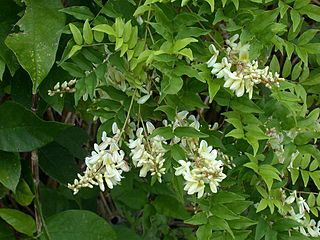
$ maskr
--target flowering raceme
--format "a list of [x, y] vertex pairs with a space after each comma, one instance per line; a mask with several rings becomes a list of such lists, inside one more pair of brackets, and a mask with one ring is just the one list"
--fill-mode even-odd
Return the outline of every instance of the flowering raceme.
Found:
[[155, 128], [151, 122], [146, 122], [146, 131], [144, 136], [144, 128], [138, 128], [136, 132], [136, 139], [129, 139], [129, 147], [131, 150], [132, 160], [135, 167], [141, 167], [139, 177], [146, 177], [147, 173], [151, 171], [151, 176], [155, 176], [161, 184], [162, 180], [162, 175], [165, 174], [165, 169], [163, 165], [165, 161], [164, 156], [165, 152], [166, 152], [162, 145], [165, 144], [164, 138], [160, 136], [155, 136], [148, 139], [147, 135], [151, 135]]
[[102, 137], [102, 141], [99, 145], [94, 143], [94, 151], [92, 151], [91, 156], [85, 158], [85, 162], [87, 167], [82, 177], [79, 173], [78, 176], [79, 180], [75, 179], [73, 184], [68, 184], [68, 187], [73, 190], [75, 195], [81, 187], [88, 187], [92, 188], [94, 185], [98, 185], [101, 191], [105, 191], [105, 183], [107, 184], [108, 188], [112, 189], [114, 185], [119, 185], [122, 178], [122, 172], [126, 172], [129, 171], [129, 167], [127, 163], [124, 159], [124, 152], [119, 148], [118, 143], [120, 136], [120, 131], [115, 122], [112, 127], [113, 132], [114, 136], [111, 138], [106, 136], [106, 132], [103, 132]]
[[[184, 159], [179, 160], [180, 167], [175, 168], [175, 176], [183, 175], [185, 182], [184, 190], [189, 194], [197, 194], [199, 199], [203, 196], [205, 191], [205, 186], [209, 185], [212, 193], [216, 193], [218, 188], [219, 184], [226, 176], [223, 172], [223, 162], [217, 159], [218, 151], [208, 144], [205, 140], [199, 141], [199, 137], [174, 137], [169, 141], [159, 135], [154, 135], [155, 126], [150, 122], [142, 123], [142, 127], [136, 129], [135, 122], [129, 122], [128, 138], [128, 143], [131, 153], [132, 162], [135, 167], [140, 168], [139, 177], [146, 177], [148, 173], [161, 183], [163, 175], [167, 172], [164, 166], [166, 160], [165, 157], [166, 150], [164, 145], [172, 145], [179, 144], [181, 149], [185, 151], [188, 160]], [[73, 184], [67, 185], [76, 194], [81, 187], [92, 187], [97, 184], [103, 192], [107, 183], [108, 188], [112, 189], [114, 185], [118, 185], [123, 177], [121, 173], [129, 171], [129, 167], [124, 158], [125, 152], [117, 145], [122, 135], [115, 122], [112, 127], [114, 136], [110, 138], [103, 132], [101, 144], [94, 144], [94, 150], [91, 155], [84, 160], [87, 167], [83, 176], [77, 174], [79, 179], [75, 179]], [[175, 119], [170, 123], [166, 120], [163, 121], [164, 125], [173, 129], [180, 127], [191, 127], [199, 131], [201, 125], [194, 115], [188, 115], [188, 111], [182, 111], [177, 113]], [[220, 157], [222, 156], [227, 157], [219, 152]]]
[[225, 82], [223, 87], [229, 88], [235, 93], [237, 97], [243, 96], [245, 92], [249, 94], [249, 98], [251, 99], [253, 94], [253, 86], [261, 83], [270, 88], [273, 86], [279, 86], [279, 82], [285, 79], [279, 77], [279, 74], [270, 72], [268, 66], [262, 69], [259, 69], [257, 61], [250, 62], [249, 57], [249, 51], [250, 45], [241, 45], [241, 43], [236, 43], [240, 35], [237, 34], [232, 37], [226, 41], [227, 46], [226, 51], [226, 56], [222, 58], [221, 62], [217, 62], [218, 57], [220, 53], [212, 43], [208, 48], [213, 55], [207, 63], [208, 68], [212, 68], [211, 73], [218, 78], [224, 78]]
[[187, 193], [191, 195], [197, 193], [198, 198], [201, 198], [204, 194], [205, 188], [205, 184], [209, 184], [210, 189], [212, 193], [216, 193], [220, 182], [227, 177], [223, 172], [223, 164], [221, 160], [216, 160], [217, 156], [217, 150], [213, 149], [212, 146], [208, 146], [207, 142], [203, 139], [200, 143], [196, 152], [192, 151], [189, 155], [191, 161], [187, 161], [181, 160], [178, 161], [181, 166], [176, 168], [175, 175], [177, 176], [182, 175], [186, 181], [184, 189]]
[[283, 190], [284, 200], [284, 204], [288, 205], [290, 210], [281, 214], [285, 216], [286, 217], [292, 219], [299, 223], [301, 225], [298, 227], [293, 228], [297, 230], [301, 233], [306, 236], [316, 237], [320, 237], [320, 221], [316, 222], [314, 219], [310, 219], [310, 217], [308, 213], [310, 212], [310, 208], [308, 204], [305, 199], [301, 196], [298, 197], [296, 191], [293, 191], [287, 198]]

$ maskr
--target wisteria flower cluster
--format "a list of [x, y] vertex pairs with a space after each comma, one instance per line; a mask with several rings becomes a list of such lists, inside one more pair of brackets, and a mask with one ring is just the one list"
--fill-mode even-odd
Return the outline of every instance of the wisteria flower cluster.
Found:
[[167, 170], [163, 167], [165, 160], [164, 155], [166, 151], [161, 144], [166, 144], [164, 138], [158, 135], [153, 137], [147, 138], [151, 135], [155, 128], [151, 122], [146, 122], [146, 132], [142, 127], [137, 129], [136, 134], [136, 139], [129, 139], [129, 147], [131, 150], [132, 160], [135, 167], [141, 167], [139, 177], [146, 177], [147, 173], [151, 171], [151, 176], [155, 176], [161, 184], [162, 180], [162, 175], [165, 174], [165, 170]]
[[184, 189], [187, 193], [191, 195], [197, 193], [198, 198], [201, 198], [204, 194], [206, 184], [209, 184], [212, 193], [216, 193], [220, 182], [227, 177], [223, 172], [223, 164], [221, 160], [216, 160], [217, 156], [217, 151], [207, 144], [206, 140], [202, 140], [197, 150], [195, 149], [190, 149], [189, 155], [189, 161], [181, 160], [178, 161], [181, 166], [176, 168], [175, 175], [183, 175], [185, 182], [186, 180]]
[[[287, 212], [282, 214], [286, 217], [294, 220], [300, 224], [300, 226], [295, 228], [296, 230], [300, 231], [303, 235], [307, 236], [316, 237], [320, 237], [320, 221], [316, 222], [314, 219], [310, 219], [309, 215], [306, 213], [310, 213], [310, 208], [308, 204], [305, 199], [301, 196], [298, 196], [296, 191], [294, 191], [287, 197], [285, 197], [285, 199], [284, 203], [290, 206], [290, 210]], [[283, 194], [285, 195], [284, 191]]]
[[249, 55], [249, 51], [250, 45], [248, 44], [243, 45], [239, 42], [237, 42], [239, 35], [237, 34], [226, 40], [227, 49], [225, 49], [226, 55], [221, 60], [221, 62], [217, 62], [218, 57], [220, 53], [212, 43], [208, 48], [213, 55], [207, 63], [208, 68], [212, 68], [211, 73], [218, 78], [224, 78], [225, 82], [223, 86], [235, 92], [236, 96], [239, 97], [243, 96], [245, 92], [249, 94], [249, 98], [251, 99], [253, 94], [253, 86], [261, 83], [270, 88], [273, 86], [279, 86], [280, 82], [285, 79], [279, 77], [279, 74], [270, 72], [268, 66], [262, 69], [259, 68], [257, 60], [250, 62]]
[[[220, 182], [227, 177], [223, 172], [223, 162], [217, 159], [218, 151], [211, 146], [204, 140], [200, 142], [198, 137], [175, 137], [168, 142], [165, 138], [159, 135], [153, 136], [156, 127], [150, 122], [142, 123], [142, 126], [135, 130], [135, 125], [132, 121], [128, 126], [133, 127], [130, 131], [128, 143], [131, 152], [130, 155], [134, 166], [140, 168], [139, 177], [146, 177], [148, 173], [161, 183], [163, 175], [167, 172], [164, 166], [166, 160], [165, 157], [166, 150], [165, 145], [170, 145], [179, 144], [182, 149], [186, 152], [187, 159], [182, 159], [177, 162], [182, 166], [176, 168], [175, 173], [176, 177], [182, 175], [185, 181], [185, 185], [184, 189], [189, 195], [196, 194], [200, 199], [204, 194], [206, 185], [209, 185], [212, 193], [216, 193]], [[123, 177], [121, 173], [129, 171], [129, 165], [124, 159], [125, 152], [119, 148], [118, 142], [121, 136], [120, 131], [115, 123], [112, 126], [114, 136], [111, 138], [106, 136], [106, 132], [103, 132], [102, 139], [102, 143], [94, 145], [94, 150], [91, 154], [91, 156], [86, 158], [85, 161], [87, 167], [83, 176], [78, 175], [79, 179], [75, 179], [73, 184], [67, 185], [76, 193], [83, 187], [92, 187], [97, 184], [103, 192], [107, 183], [108, 188], [112, 189], [114, 185], [118, 185]], [[174, 121], [170, 123], [166, 120], [163, 122], [166, 127], [170, 126], [173, 130], [178, 127], [191, 127], [199, 130], [200, 124], [193, 114], [187, 117], [189, 113], [185, 111], [177, 113]], [[225, 159], [227, 155], [223, 155]]]
[[98, 185], [101, 191], [105, 191], [105, 183], [107, 184], [108, 188], [112, 189], [116, 185], [120, 184], [121, 179], [123, 178], [122, 173], [129, 171], [129, 167], [127, 163], [124, 159], [125, 154], [123, 150], [121, 150], [118, 144], [120, 136], [120, 131], [115, 122], [112, 127], [113, 132], [114, 136], [112, 138], [107, 136], [106, 132], [103, 132], [102, 137], [102, 141], [99, 145], [94, 143], [94, 151], [92, 151], [91, 156], [85, 158], [86, 168], [83, 175], [78, 174], [79, 179], [75, 179], [73, 184], [68, 184], [68, 187], [73, 190], [74, 194], [78, 192], [80, 188], [85, 187], [93, 188], [93, 185]]

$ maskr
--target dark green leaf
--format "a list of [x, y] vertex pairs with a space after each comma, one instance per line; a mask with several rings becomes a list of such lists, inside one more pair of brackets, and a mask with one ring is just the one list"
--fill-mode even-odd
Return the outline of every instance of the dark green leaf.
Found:
[[36, 230], [36, 227], [34, 219], [30, 216], [24, 213], [14, 209], [2, 208], [0, 210], [0, 217], [9, 224], [17, 231], [25, 234], [31, 237]]
[[56, 135], [61, 131], [71, 126], [55, 122], [48, 122], [44, 121], [39, 118], [33, 113], [31, 111], [27, 110], [20, 105], [11, 101], [8, 101], [0, 106], [0, 116], [5, 116], [0, 119], [0, 150], [16, 152], [25, 152], [33, 150], [45, 145], [53, 140]]
[[14, 192], [15, 192], [19, 181], [21, 171], [21, 167], [19, 157], [16, 153], [13, 153], [0, 151], [0, 183], [1, 183], [7, 188]]
[[6, 45], [14, 52], [23, 68], [28, 72], [33, 81], [33, 92], [34, 94], [42, 80], [46, 77], [54, 63], [60, 37], [61, 34], [64, 27], [65, 17], [63, 13], [58, 12], [58, 9], [62, 7], [61, 0], [55, 0], [49, 1], [43, 0], [35, 0], [26, 2], [27, 7], [24, 15], [17, 24], [22, 32], [10, 34], [6, 40]]
[[92, 20], [94, 18], [94, 14], [92, 13], [88, 7], [84, 6], [72, 6], [70, 7], [65, 8], [58, 10], [61, 12], [71, 15], [77, 19], [82, 20], [88, 20], [86, 19]]
[[53, 142], [44, 147], [40, 149], [39, 154], [39, 164], [42, 170], [51, 177], [66, 185], [68, 183], [73, 182], [73, 179], [77, 176], [78, 168], [73, 157], [66, 149], [62, 147], [57, 143]]
[[[116, 240], [116, 234], [108, 223], [102, 218], [95, 214], [95, 213], [83, 210], [69, 210], [57, 214], [51, 217], [46, 221], [48, 232], [52, 240], [76, 239], [79, 240], [106, 240], [104, 239], [112, 240]], [[40, 239], [46, 239], [43, 234]]]
[[178, 137], [196, 137], [203, 138], [208, 137], [208, 135], [201, 132], [192, 127], [177, 127], [174, 131], [174, 135]]
[[190, 215], [186, 210], [184, 206], [174, 198], [169, 196], [161, 195], [156, 198], [156, 199], [153, 203], [153, 205], [157, 211], [157, 212], [165, 215], [171, 217], [179, 219], [186, 219], [190, 217]]
[[28, 206], [32, 201], [34, 197], [34, 196], [29, 186], [26, 181], [22, 178], [21, 178], [17, 187], [16, 191], [14, 195], [15, 200], [21, 205], [24, 206]]

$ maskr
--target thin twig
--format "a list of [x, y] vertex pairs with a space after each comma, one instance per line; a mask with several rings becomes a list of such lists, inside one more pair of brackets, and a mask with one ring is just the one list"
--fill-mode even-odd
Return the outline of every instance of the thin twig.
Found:
[[[34, 195], [35, 193], [34, 206], [35, 213], [36, 229], [37, 235], [40, 236], [42, 232], [42, 226], [44, 229], [45, 234], [47, 238], [47, 239], [51, 239], [46, 226], [42, 212], [40, 200], [40, 196], [39, 183], [40, 183], [39, 174], [38, 150], [36, 149], [31, 152], [31, 167], [33, 179], [34, 187]], [[31, 110], [35, 113], [37, 112], [38, 108], [38, 94], [36, 93], [32, 95], [32, 105]]]

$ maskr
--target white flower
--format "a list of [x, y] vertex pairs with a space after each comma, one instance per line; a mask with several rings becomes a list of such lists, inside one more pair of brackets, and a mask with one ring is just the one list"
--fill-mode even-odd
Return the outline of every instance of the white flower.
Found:
[[233, 72], [232, 74], [229, 70], [225, 76], [226, 83], [225, 81], [224, 87], [228, 87], [233, 91], [235, 91], [237, 97], [242, 97], [245, 91], [245, 84], [244, 79], [240, 76], [236, 76]]
[[190, 172], [190, 170], [191, 162], [187, 161], [187, 162], [183, 160], [179, 160], [178, 162], [181, 166], [174, 169], [176, 170], [175, 173], [176, 176], [183, 175]]
[[185, 192], [186, 190], [188, 194], [191, 195], [195, 193], [197, 193], [198, 198], [200, 198], [203, 196], [205, 187], [204, 181], [200, 178], [199, 178], [191, 173], [188, 173], [184, 175], [184, 179], [186, 180], [186, 184], [184, 188]]
[[298, 197], [296, 201], [297, 201], [297, 206], [298, 204], [300, 214], [304, 214], [306, 210], [308, 213], [310, 210], [310, 209], [306, 201], [302, 197]]
[[226, 44], [228, 45], [233, 49], [237, 49], [238, 45], [238, 44], [234, 42], [237, 41], [239, 37], [239, 34], [236, 34], [230, 38], [226, 40]]
[[212, 67], [216, 62], [217, 58], [219, 54], [219, 52], [212, 43], [209, 47], [210, 52], [213, 54], [213, 55], [207, 63], [208, 67]]
[[307, 227], [307, 230], [311, 237], [319, 237], [320, 235], [320, 222], [319, 220], [316, 226], [316, 221], [313, 219], [311, 219], [311, 220]]
[[199, 155], [203, 158], [210, 160], [215, 160], [217, 156], [217, 150], [213, 149], [213, 147], [211, 146], [208, 147], [208, 143], [204, 140], [203, 139], [200, 143], [200, 146], [198, 150]]
[[150, 93], [139, 98], [137, 101], [138, 104], [143, 104], [149, 99], [152, 94], [152, 90]]

